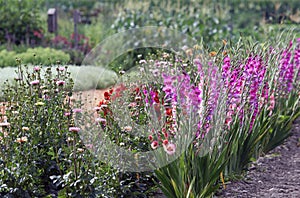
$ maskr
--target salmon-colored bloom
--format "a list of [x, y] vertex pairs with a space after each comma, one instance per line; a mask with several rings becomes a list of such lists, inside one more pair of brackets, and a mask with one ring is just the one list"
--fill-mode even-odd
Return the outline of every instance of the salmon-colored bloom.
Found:
[[168, 145], [169, 141], [166, 139], [164, 140], [163, 141], [163, 145]]
[[124, 131], [128, 132], [132, 131], [132, 127], [130, 126], [125, 126], [124, 129]]
[[217, 52], [213, 51], [208, 54], [212, 57], [213, 57], [217, 55]]

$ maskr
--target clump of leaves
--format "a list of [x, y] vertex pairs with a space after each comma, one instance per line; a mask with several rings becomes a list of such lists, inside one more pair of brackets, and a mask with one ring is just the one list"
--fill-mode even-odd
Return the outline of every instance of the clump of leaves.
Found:
[[80, 116], [81, 112], [77, 107], [81, 107], [80, 100], [77, 104], [72, 102], [73, 88], [73, 82], [68, 71], [68, 67], [57, 66], [55, 71], [48, 66], [43, 73], [41, 67], [36, 66], [30, 71], [27, 66], [18, 65], [17, 76], [12, 84], [7, 81], [4, 86], [3, 93], [5, 103], [2, 104], [4, 110], [1, 114], [0, 139], [0, 170], [1, 174], [0, 181], [1, 196], [9, 195], [19, 197], [43, 197], [49, 195], [63, 195], [81, 197], [101, 195], [106, 196], [114, 192], [110, 185], [113, 184], [113, 173], [109, 167], [100, 167], [98, 162], [90, 153], [79, 137], [80, 126], [76, 126], [74, 120], [75, 116]]

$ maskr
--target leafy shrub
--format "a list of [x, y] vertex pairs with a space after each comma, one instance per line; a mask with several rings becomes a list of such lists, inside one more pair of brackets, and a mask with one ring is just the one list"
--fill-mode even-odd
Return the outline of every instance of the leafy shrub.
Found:
[[25, 44], [30, 45], [32, 40], [36, 41], [40, 40], [34, 32], [40, 32], [41, 30], [40, 9], [40, 5], [41, 1], [31, 0], [21, 0], [23, 1], [15, 0], [10, 1], [0, 1], [0, 13], [1, 11], [0, 20], [1, 25], [0, 30], [0, 43], [8, 42], [10, 44]]
[[81, 65], [83, 60], [84, 60], [85, 56], [84, 53], [78, 50], [74, 49], [64, 49], [63, 51], [69, 55], [70, 57], [70, 64], [79, 65]]
[[39, 47], [37, 48], [29, 48], [25, 51], [27, 52], [19, 53], [15, 53], [14, 51], [10, 51], [4, 50], [0, 51], [0, 67], [15, 66], [19, 65], [16, 61], [16, 58], [20, 58], [24, 64], [32, 63], [38, 65], [42, 64], [47, 65], [55, 64], [57, 62], [55, 61], [60, 61], [62, 63], [68, 63], [70, 60], [70, 56], [62, 51], [53, 49], [51, 48], [45, 48]]
[[[26, 52], [26, 51], [29, 47], [25, 45], [10, 45], [9, 47], [9, 51], [14, 51], [16, 53], [21, 53]], [[7, 50], [8, 46], [6, 45], [1, 45], [0, 47], [0, 51], [5, 50]]]
[[11, 66], [15, 66], [16, 64], [16, 53], [13, 51], [8, 51], [5, 49], [1, 51], [0, 52], [0, 67]]
[[115, 171], [109, 167], [97, 161], [82, 142], [79, 136], [79, 123], [75, 123], [73, 119], [83, 117], [84, 113], [78, 108], [81, 108], [81, 100], [74, 102], [70, 98], [73, 94], [73, 82], [68, 71], [68, 67], [57, 66], [44, 68], [44, 70], [37, 66], [32, 69], [25, 66], [19, 66], [15, 81], [11, 82], [6, 82], [3, 87], [3, 94], [5, 103], [1, 103], [1, 113], [0, 118], [1, 124], [0, 143], [1, 147], [0, 162], [1, 171], [0, 183], [1, 189], [0, 196], [28, 197], [63, 196], [83, 197], [92, 196], [113, 196], [115, 183], [114, 179], [116, 176]]

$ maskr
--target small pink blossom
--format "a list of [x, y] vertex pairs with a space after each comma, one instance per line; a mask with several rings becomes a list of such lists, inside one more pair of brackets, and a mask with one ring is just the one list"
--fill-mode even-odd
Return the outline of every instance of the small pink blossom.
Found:
[[97, 118], [94, 120], [98, 123], [106, 123], [106, 119], [102, 118]]
[[133, 102], [129, 104], [128, 107], [136, 107], [137, 105], [137, 103]]
[[60, 71], [64, 71], [66, 69], [63, 67], [59, 67], [58, 70]]
[[69, 131], [71, 132], [75, 132], [76, 133], [80, 131], [80, 128], [78, 127], [69, 127]]
[[35, 72], [40, 71], [40, 67], [39, 66], [35, 66], [34, 69], [34, 71], [37, 71]]
[[69, 112], [65, 112], [64, 115], [66, 116], [70, 116], [72, 114]]
[[82, 111], [83, 110], [79, 108], [75, 108], [71, 111], [74, 113], [81, 113]]
[[55, 83], [59, 86], [63, 86], [65, 83], [65, 81], [61, 80], [60, 80]]
[[167, 154], [172, 155], [175, 153], [176, 149], [176, 148], [175, 144], [171, 143], [170, 143], [166, 145], [163, 145], [164, 149], [167, 153]]
[[41, 82], [38, 80], [33, 80], [35, 81], [31, 81], [30, 84], [33, 85], [37, 85]]
[[93, 148], [93, 144], [86, 144], [86, 146], [85, 144], [86, 148], [91, 149]]

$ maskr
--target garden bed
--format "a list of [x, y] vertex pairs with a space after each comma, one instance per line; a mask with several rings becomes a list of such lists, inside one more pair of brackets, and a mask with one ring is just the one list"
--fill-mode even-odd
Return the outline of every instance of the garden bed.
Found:
[[244, 179], [240, 181], [234, 181], [226, 183], [226, 189], [219, 193], [218, 197], [234, 198], [243, 197], [265, 197], [267, 198], [272, 197], [276, 198], [287, 197], [300, 197], [300, 188], [299, 190], [300, 182], [299, 178], [300, 172], [300, 119], [297, 119], [295, 122], [291, 131], [291, 135], [285, 142], [285, 143], [277, 147], [264, 156], [258, 159], [249, 169], [249, 171]]

